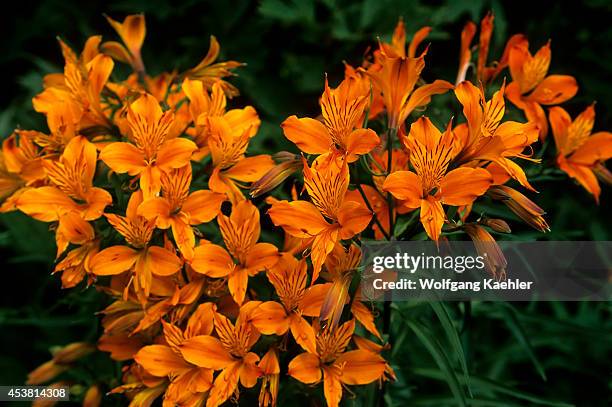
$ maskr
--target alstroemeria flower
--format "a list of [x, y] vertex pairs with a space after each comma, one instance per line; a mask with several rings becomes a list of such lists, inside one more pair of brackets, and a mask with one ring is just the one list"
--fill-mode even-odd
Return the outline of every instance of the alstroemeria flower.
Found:
[[386, 362], [381, 356], [373, 352], [362, 349], [346, 351], [354, 331], [355, 323], [351, 320], [333, 329], [323, 329], [317, 333], [316, 339], [317, 343], [316, 352], [303, 353], [297, 356], [289, 363], [288, 374], [294, 378], [306, 384], [314, 384], [319, 382], [323, 379], [325, 397], [328, 407], [337, 407], [342, 397], [342, 385], [354, 385], [367, 384], [383, 378], [386, 367]]
[[245, 200], [236, 203], [229, 218], [221, 213], [217, 218], [226, 248], [210, 243], [204, 243], [195, 248], [191, 266], [197, 272], [215, 278], [227, 277], [229, 290], [235, 302], [240, 305], [244, 302], [248, 283], [248, 278], [275, 265], [279, 258], [277, 248], [269, 243], [258, 242], [261, 230], [259, 210], [249, 201]]
[[407, 141], [410, 151], [410, 161], [415, 171], [397, 171], [389, 175], [383, 184], [383, 189], [391, 193], [396, 198], [404, 201], [403, 205], [410, 208], [420, 208], [420, 219], [429, 237], [433, 240], [438, 240], [445, 218], [443, 204], [457, 206], [470, 204], [479, 196], [485, 193], [492, 183], [492, 178], [488, 171], [481, 168], [460, 167], [448, 172], [448, 167], [455, 155], [454, 140], [450, 125], [443, 134], [435, 127], [427, 117], [420, 117], [411, 127]]
[[19, 196], [16, 203], [18, 209], [35, 219], [46, 222], [59, 221], [61, 216], [73, 211], [79, 213], [84, 220], [95, 220], [101, 216], [105, 207], [112, 203], [112, 197], [106, 190], [92, 186], [96, 168], [97, 154], [95, 146], [82, 136], [74, 138], [69, 142], [64, 151], [57, 161], [46, 160], [42, 163], [51, 185], [28, 189]]
[[541, 105], [554, 105], [562, 103], [573, 97], [578, 92], [578, 86], [574, 77], [567, 75], [547, 75], [551, 58], [550, 41], [545, 45], [533, 56], [529, 51], [529, 42], [525, 38], [512, 47], [509, 54], [509, 67], [513, 82], [506, 87], [506, 94], [509, 100], [519, 108], [523, 110], [530, 121], [538, 123], [540, 140], [544, 140], [548, 133], [548, 124], [545, 113]]
[[253, 124], [247, 127], [239, 125], [229, 117], [206, 117], [209, 133], [208, 142], [214, 168], [209, 180], [209, 187], [212, 191], [225, 194], [233, 204], [245, 199], [241, 188], [247, 189], [250, 183], [257, 181], [275, 165], [270, 155], [265, 154], [249, 157], [244, 157], [250, 141], [253, 136], [252, 130], [253, 126], [259, 126], [259, 120], [252, 121]]
[[312, 353], [316, 353], [316, 344], [315, 333], [311, 325], [305, 320], [303, 316], [318, 316], [324, 297], [332, 284], [318, 284], [307, 287], [307, 263], [303, 260], [299, 261], [289, 254], [284, 254], [276, 267], [267, 272], [268, 279], [274, 287], [281, 302], [272, 301], [262, 302], [251, 314], [251, 323], [263, 334], [269, 335], [273, 334], [283, 335], [290, 330], [295, 341], [305, 350]]
[[173, 115], [171, 111], [163, 112], [157, 100], [149, 94], [145, 93], [128, 107], [127, 121], [131, 132], [130, 140], [134, 143], [122, 142], [115, 142], [108, 145], [100, 152], [100, 160], [104, 161], [112, 170], [118, 173], [127, 173], [132, 176], [140, 175], [140, 186], [143, 191], [145, 199], [155, 196], [161, 189], [161, 174], [188, 164], [192, 154], [197, 148], [196, 144], [185, 138], [168, 138], [168, 132], [173, 120]]
[[149, 244], [155, 229], [155, 223], [138, 214], [137, 210], [143, 199], [142, 191], [137, 191], [132, 194], [128, 203], [125, 217], [113, 214], [105, 214], [109, 222], [124, 238], [128, 245], [118, 245], [109, 247], [99, 252], [91, 261], [91, 267], [92, 273], [102, 276], [109, 275], [115, 275], [128, 271], [133, 271], [134, 276], [126, 286], [124, 293], [124, 299], [126, 299], [128, 290], [132, 282], [141, 302], [145, 302], [150, 293], [153, 275], [164, 276], [175, 274], [182, 265], [181, 260], [171, 251], [163, 247], [155, 246]]
[[490, 100], [485, 100], [483, 87], [478, 88], [470, 82], [465, 81], [456, 86], [455, 93], [457, 98], [463, 106], [463, 112], [467, 120], [466, 124], [459, 125], [453, 130], [456, 137], [459, 151], [452, 162], [459, 165], [478, 166], [487, 165], [487, 169], [494, 175], [496, 185], [504, 183], [511, 177], [515, 179], [524, 187], [534, 190], [521, 167], [509, 158], [515, 157], [532, 160], [529, 156], [523, 154], [523, 150], [538, 140], [538, 132], [535, 123], [522, 123], [511, 121], [501, 122], [505, 113], [504, 88], [503, 84], [499, 91], [495, 92]]
[[323, 118], [323, 122], [310, 118], [297, 118], [297, 116], [290, 116], [281, 124], [285, 137], [297, 145], [300, 150], [308, 154], [315, 154], [319, 155], [329, 153], [335, 156], [346, 156], [349, 163], [357, 160], [359, 155], [366, 154], [379, 144], [380, 140], [374, 131], [370, 129], [362, 128], [364, 113], [369, 101], [368, 93], [364, 94], [353, 78], [346, 79], [335, 89], [330, 89], [326, 77], [324, 90], [320, 103]]
[[364, 204], [346, 199], [349, 180], [348, 165], [346, 161], [333, 160], [328, 163], [325, 157], [321, 156], [313, 163], [312, 169], [304, 159], [304, 183], [312, 202], [302, 201], [278, 201], [273, 203], [268, 213], [275, 225], [280, 226], [290, 235], [311, 240], [311, 251], [310, 256], [313, 263], [313, 282], [317, 279], [325, 259], [339, 240], [349, 239], [364, 230], [368, 225], [372, 217], [372, 213]]
[[586, 190], [592, 194], [598, 203], [601, 190], [596, 175], [600, 175], [605, 180], [611, 180], [610, 172], [604, 167], [604, 162], [612, 157], [612, 133], [603, 131], [592, 134], [595, 117], [595, 110], [593, 104], [587, 108], [572, 121], [568, 113], [561, 107], [550, 108], [549, 117], [558, 153], [557, 160], [559, 167], [571, 177], [577, 180]]
[[189, 108], [191, 119], [194, 124], [194, 132], [192, 135], [199, 149], [192, 158], [194, 160], [200, 160], [210, 153], [208, 142], [210, 131], [208, 124], [208, 117], [223, 117], [230, 127], [233, 134], [243, 134], [246, 130], [249, 138], [255, 136], [259, 128], [261, 122], [255, 110], [252, 106], [247, 106], [242, 109], [236, 109], [226, 110], [227, 100], [220, 81], [213, 83], [210, 94], [202, 82], [198, 80], [191, 80], [187, 78], [183, 81], [182, 89], [189, 100]]
[[154, 197], [146, 200], [138, 207], [138, 213], [148, 219], [154, 221], [157, 227], [163, 229], [171, 228], [174, 240], [183, 256], [189, 261], [193, 256], [193, 249], [195, 245], [195, 237], [192, 226], [209, 222], [216, 217], [220, 211], [221, 205], [225, 200], [225, 196], [208, 190], [198, 190], [190, 193], [189, 189], [192, 181], [192, 174], [191, 165], [187, 164], [186, 166], [172, 170], [168, 173], [161, 174], [161, 196]]
[[182, 353], [182, 346], [193, 338], [211, 335], [214, 327], [213, 317], [215, 305], [211, 303], [205, 303], [199, 305], [188, 320], [184, 331], [172, 324], [162, 321], [165, 344], [155, 344], [143, 347], [134, 356], [134, 360], [153, 376], [160, 377], [167, 377], [170, 381], [164, 396], [164, 405], [181, 405], [190, 406], [201, 405], [206, 398], [213, 384], [213, 369], [199, 366], [186, 360]]
[[215, 378], [206, 403], [206, 407], [215, 407], [223, 403], [238, 390], [238, 383], [247, 388], [253, 387], [262, 373], [257, 364], [259, 356], [249, 350], [256, 343], [260, 336], [259, 332], [247, 322], [249, 311], [256, 303], [251, 306], [243, 306], [234, 326], [227, 317], [217, 312], [214, 313], [214, 321], [215, 331], [219, 338], [208, 335], [200, 335], [189, 338], [179, 346], [181, 353], [188, 362], [197, 366], [215, 370], [222, 370]]
[[452, 84], [443, 80], [437, 80], [430, 84], [423, 85], [415, 89], [418, 80], [425, 65], [424, 58], [427, 51], [423, 52], [419, 57], [403, 56], [397, 53], [393, 48], [381, 45], [376, 64], [369, 68], [367, 72], [376, 88], [381, 90], [387, 114], [388, 127], [392, 129], [398, 129], [414, 109], [429, 103], [432, 95], [441, 94], [453, 88]]

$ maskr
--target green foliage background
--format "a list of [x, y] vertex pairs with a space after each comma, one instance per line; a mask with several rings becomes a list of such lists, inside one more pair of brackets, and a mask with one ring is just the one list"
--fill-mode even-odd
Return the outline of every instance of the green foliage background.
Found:
[[[596, 130], [612, 129], [612, 37], [610, 1], [602, 0], [579, 2], [490, 1], [296, 0], [278, 0], [217, 2], [136, 0], [83, 2], [50, 0], [37, 3], [22, 1], [12, 4], [16, 8], [2, 17], [3, 38], [0, 59], [4, 79], [0, 105], [0, 136], [7, 137], [15, 127], [45, 129], [44, 118], [31, 109], [31, 98], [40, 91], [43, 74], [62, 70], [63, 63], [55, 35], [59, 35], [79, 50], [88, 35], [101, 34], [107, 39], [116, 37], [101, 14], [106, 13], [118, 19], [129, 13], [145, 12], [148, 30], [143, 55], [150, 74], [173, 69], [183, 70], [196, 64], [207, 51], [209, 34], [217, 35], [222, 47], [222, 58], [247, 62], [233, 82], [243, 91], [236, 103], [254, 104], [264, 122], [252, 145], [252, 152], [270, 152], [293, 148], [282, 135], [278, 124], [290, 114], [316, 115], [325, 72], [335, 84], [342, 76], [342, 60], [358, 66], [366, 48], [375, 44], [377, 37], [388, 38], [399, 16], [403, 15], [409, 35], [424, 24], [434, 26], [424, 79], [455, 80], [460, 32], [467, 18], [477, 21], [491, 8], [496, 14], [492, 57], [500, 55], [507, 36], [522, 31], [531, 39], [532, 51], [552, 38], [553, 61], [550, 72], [573, 74], [581, 85], [578, 96], [565, 105], [573, 116], [593, 101], [597, 101]], [[393, 349], [390, 357], [400, 380], [387, 388], [387, 405], [461, 405], [484, 406], [551, 405], [601, 406], [610, 404], [611, 385], [609, 364], [611, 344], [610, 303], [602, 303], [476, 304], [397, 304], [392, 322]], [[3, 291], [0, 300], [0, 384], [22, 384], [28, 372], [49, 358], [49, 347], [81, 340], [93, 341], [100, 335], [99, 320], [93, 315], [109, 301], [92, 289], [60, 290], [59, 278], [50, 276], [55, 248], [48, 226], [16, 213], [0, 216], [0, 262]], [[513, 223], [517, 239], [584, 240], [610, 240], [610, 190], [604, 189], [599, 207], [586, 192], [563, 176], [539, 177], [533, 183], [541, 193], [529, 196], [545, 209], [553, 231], [545, 236]], [[74, 375], [83, 383], [110, 382], [118, 377], [119, 366], [100, 355], [92, 356]], [[346, 405], [373, 405], [378, 402], [376, 386], [367, 386]], [[281, 392], [281, 405], [291, 400], [288, 395], [312, 392], [290, 380], [291, 384]], [[440, 109], [439, 122], [445, 122], [453, 112]], [[113, 396], [104, 403], [122, 405], [124, 400]]]

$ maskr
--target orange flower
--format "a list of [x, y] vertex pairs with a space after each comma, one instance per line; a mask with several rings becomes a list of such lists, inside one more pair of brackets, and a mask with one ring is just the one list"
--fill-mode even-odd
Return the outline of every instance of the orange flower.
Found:
[[567, 101], [577, 93], [578, 87], [574, 77], [566, 75], [547, 75], [551, 58], [550, 41], [545, 45], [533, 56], [529, 51], [529, 42], [524, 39], [512, 47], [509, 53], [509, 68], [513, 81], [506, 89], [506, 94], [511, 102], [524, 111], [528, 119], [538, 124], [540, 140], [544, 140], [548, 133], [548, 125], [545, 113], [541, 105], [555, 105]]
[[58, 221], [64, 215], [73, 211], [79, 213], [84, 220], [94, 220], [100, 217], [105, 207], [112, 202], [112, 196], [102, 188], [93, 187], [93, 179], [96, 168], [96, 147], [83, 137], [75, 137], [69, 143], [58, 161], [44, 160], [43, 165], [51, 185], [27, 190], [18, 197], [16, 204], [18, 209], [35, 219], [46, 222]]
[[384, 374], [386, 366], [384, 359], [377, 354], [370, 351], [361, 349], [349, 351], [346, 350], [354, 330], [355, 324], [353, 319], [334, 329], [325, 329], [317, 333], [317, 347], [316, 352], [303, 353], [297, 356], [289, 363], [288, 374], [303, 383], [312, 384], [319, 383], [323, 377], [325, 399], [329, 407], [337, 407], [342, 397], [342, 385], [357, 385], [371, 383], [382, 378]]
[[213, 369], [199, 366], [186, 360], [182, 353], [182, 346], [194, 338], [211, 335], [214, 326], [213, 317], [215, 306], [211, 303], [200, 304], [189, 319], [184, 331], [174, 325], [162, 321], [164, 338], [164, 344], [156, 344], [143, 347], [134, 356], [134, 360], [153, 376], [160, 377], [167, 377], [170, 381], [164, 396], [164, 405], [198, 405], [204, 401], [213, 383]]
[[236, 203], [245, 199], [240, 188], [248, 188], [246, 184], [257, 181], [269, 170], [274, 166], [274, 162], [269, 155], [259, 155], [251, 157], [245, 157], [246, 150], [253, 133], [252, 129], [259, 127], [259, 120], [250, 120], [248, 127], [242, 125], [226, 116], [222, 117], [211, 117], [207, 118], [209, 133], [208, 144], [211, 154], [214, 168], [209, 180], [209, 187], [211, 191], [226, 194], [232, 203]]
[[152, 274], [160, 276], [167, 276], [175, 273], [181, 268], [181, 261], [175, 254], [165, 248], [149, 245], [155, 226], [152, 222], [137, 214], [137, 209], [142, 201], [142, 193], [139, 191], [132, 194], [128, 204], [125, 217], [113, 214], [105, 214], [108, 221], [124, 238], [129, 246], [125, 245], [112, 246], [101, 251], [91, 260], [91, 269], [94, 274], [102, 276], [119, 274], [131, 270], [135, 275], [125, 287], [124, 299], [126, 299], [129, 286], [134, 282], [134, 288], [140, 299], [144, 303], [149, 295], [151, 288]]
[[398, 171], [390, 174], [384, 182], [383, 189], [389, 192], [398, 199], [404, 200], [403, 206], [421, 209], [420, 220], [431, 240], [438, 240], [445, 218], [443, 204], [457, 206], [469, 204], [486, 191], [493, 181], [491, 176], [485, 169], [461, 167], [448, 172], [448, 167], [455, 154], [453, 136], [450, 125], [443, 134], [435, 127], [427, 117], [420, 117], [411, 127], [407, 141], [410, 151], [410, 161], [416, 172]]
[[312, 353], [316, 353], [316, 346], [315, 333], [311, 325], [302, 316], [318, 316], [324, 298], [331, 284], [318, 284], [307, 287], [307, 265], [304, 260], [298, 261], [292, 255], [284, 254], [276, 267], [267, 273], [268, 278], [274, 287], [281, 302], [271, 301], [263, 302], [252, 312], [250, 321], [262, 334], [271, 335], [283, 335], [290, 330], [295, 341], [305, 350]]
[[115, 41], [111, 41], [101, 44], [101, 50], [117, 60], [122, 62], [129, 63], [136, 72], [144, 73], [145, 69], [141, 55], [141, 50], [146, 34], [146, 29], [145, 18], [143, 14], [127, 15], [122, 23], [119, 22], [107, 16], [106, 19], [119, 35], [125, 46]]
[[82, 129], [97, 126], [109, 127], [109, 121], [102, 107], [100, 95], [109, 78], [114, 66], [113, 60], [108, 56], [98, 53], [98, 46], [101, 40], [101, 36], [93, 36], [88, 39], [79, 58], [63, 41], [59, 40], [65, 61], [64, 74], [49, 74], [44, 78], [45, 90], [33, 98], [32, 102], [35, 110], [48, 116], [49, 128], [56, 131], [63, 125], [76, 126]]
[[285, 135], [288, 139], [297, 145], [300, 150], [308, 154], [325, 154], [331, 151], [334, 156], [347, 156], [348, 162], [354, 162], [359, 155], [366, 154], [379, 144], [380, 140], [373, 130], [362, 128], [364, 114], [369, 99], [368, 94], [363, 94], [356, 81], [350, 78], [345, 80], [335, 89], [330, 89], [326, 77], [325, 88], [320, 101], [323, 119], [323, 123], [317, 120], [309, 118], [297, 118], [297, 116], [290, 116], [281, 125]]
[[599, 168], [605, 169], [604, 162], [612, 156], [612, 132], [598, 132], [591, 135], [595, 117], [594, 104], [587, 108], [572, 121], [568, 113], [561, 107], [550, 108], [549, 117], [558, 153], [557, 160], [559, 167], [571, 177], [577, 180], [586, 190], [592, 194], [598, 203], [601, 190], [596, 175]]
[[260, 121], [256, 111], [252, 106], [248, 106], [242, 109], [233, 109], [226, 112], [226, 96], [223, 91], [222, 85], [220, 81], [215, 82], [212, 86], [212, 90], [210, 94], [206, 89], [201, 81], [186, 78], [183, 82], [182, 89], [189, 100], [189, 109], [194, 126], [194, 132], [193, 137], [199, 149], [191, 159], [200, 160], [210, 152], [208, 145], [208, 140], [210, 133], [208, 122], [208, 117], [223, 117], [230, 127], [233, 134], [243, 134], [246, 130], [249, 138], [255, 136], [260, 126]]
[[191, 226], [209, 222], [219, 213], [222, 203], [225, 199], [224, 195], [205, 190], [199, 190], [189, 193], [192, 177], [191, 164], [185, 166], [161, 175], [161, 195], [144, 201], [138, 208], [138, 213], [148, 219], [155, 222], [156, 227], [163, 229], [171, 228], [174, 239], [182, 255], [188, 260], [193, 257], [193, 249], [195, 245], [195, 235]]
[[182, 167], [189, 163], [192, 153], [198, 148], [193, 142], [184, 138], [168, 138], [168, 132], [173, 120], [172, 112], [163, 112], [156, 99], [152, 96], [145, 93], [128, 107], [127, 121], [131, 132], [130, 140], [135, 144], [124, 142], [116, 142], [108, 145], [100, 152], [100, 160], [104, 161], [112, 170], [118, 173], [127, 173], [132, 176], [140, 175], [140, 186], [143, 191], [145, 199], [155, 196], [161, 189], [161, 174], [176, 168]]
[[33, 137], [27, 132], [16, 132], [4, 140], [0, 152], [0, 203], [0, 213], [16, 210], [16, 199], [26, 190], [28, 185], [32, 185], [45, 179], [46, 175], [38, 149], [33, 141]]
[[510, 121], [502, 122], [505, 111], [504, 92], [504, 84], [499, 91], [495, 92], [490, 100], [486, 102], [483, 88], [478, 88], [469, 82], [465, 81], [456, 86], [455, 93], [457, 98], [463, 106], [463, 111], [468, 123], [457, 126], [454, 130], [460, 150], [454, 160], [455, 163], [481, 165], [492, 162], [487, 168], [492, 174], [497, 175], [501, 172], [502, 176], [495, 179], [496, 183], [505, 183], [510, 176], [526, 187], [534, 191], [528, 181], [522, 168], [508, 158], [517, 157], [530, 160], [522, 151], [536, 141], [538, 135], [536, 126], [532, 123], [522, 123]]
[[377, 61], [367, 72], [376, 88], [381, 90], [387, 112], [388, 122], [388, 128], [395, 129], [399, 128], [415, 108], [425, 105], [430, 101], [432, 95], [444, 93], [453, 88], [452, 84], [443, 80], [437, 80], [430, 84], [423, 85], [415, 90], [415, 86], [425, 66], [424, 58], [427, 50], [418, 57], [400, 55], [392, 48], [381, 44]]
[[190, 79], [194, 79], [202, 82], [207, 89], [211, 89], [214, 83], [219, 81], [222, 88], [228, 97], [238, 96], [239, 92], [237, 88], [231, 84], [219, 79], [234, 75], [232, 70], [243, 65], [243, 63], [232, 61], [219, 62], [214, 63], [218, 57], [220, 50], [220, 46], [215, 36], [211, 35], [209, 49], [206, 55], [197, 66], [187, 71], [185, 75]]
[[332, 250], [338, 240], [345, 240], [351, 238], [365, 229], [371, 220], [372, 214], [365, 206], [360, 203], [346, 199], [349, 180], [348, 163], [344, 161], [333, 160], [328, 164], [320, 165], [324, 157], [319, 157], [313, 164], [311, 169], [304, 159], [304, 179], [305, 187], [313, 203], [299, 200], [290, 202], [284, 200], [273, 203], [268, 212], [275, 225], [280, 226], [290, 235], [300, 238], [312, 239], [310, 256], [314, 267], [312, 282], [316, 281], [324, 261], [327, 256]]
[[191, 266], [197, 272], [214, 278], [227, 277], [229, 290], [236, 303], [240, 306], [245, 298], [248, 281], [248, 277], [270, 268], [275, 265], [278, 260], [278, 249], [270, 243], [258, 243], [260, 232], [260, 217], [258, 209], [249, 201], [238, 202], [232, 209], [230, 217], [220, 214], [217, 218], [226, 248], [206, 242], [195, 248]]
[[256, 343], [260, 335], [247, 321], [248, 317], [248, 309], [253, 308], [246, 305], [242, 307], [235, 325], [226, 317], [215, 311], [214, 320], [215, 331], [219, 338], [208, 335], [200, 335], [189, 338], [182, 343], [179, 348], [185, 360], [197, 366], [222, 371], [216, 376], [206, 404], [207, 407], [215, 407], [223, 403], [233, 394], [238, 398], [238, 381], [246, 388], [253, 387], [262, 373], [257, 364], [259, 356], [249, 350]]

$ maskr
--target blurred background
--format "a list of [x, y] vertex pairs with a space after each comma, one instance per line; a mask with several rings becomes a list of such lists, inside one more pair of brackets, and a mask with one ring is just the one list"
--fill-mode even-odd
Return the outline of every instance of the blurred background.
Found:
[[[278, 126], [288, 115], [316, 116], [325, 72], [334, 86], [343, 76], [343, 61], [358, 66], [366, 50], [379, 38], [388, 39], [400, 15], [404, 18], [409, 38], [421, 25], [433, 26], [424, 78], [454, 80], [457, 71], [460, 32], [467, 20], [479, 21], [489, 9], [495, 12], [495, 28], [489, 60], [498, 59], [510, 34], [526, 33], [533, 52], [552, 39], [552, 62], [550, 72], [575, 75], [580, 87], [578, 95], [564, 106], [573, 116], [596, 100], [596, 130], [612, 130], [612, 3], [608, 0], [561, 2], [504, 1], [278, 0], [217, 2], [185, 1], [94, 1], [52, 0], [39, 2], [19, 1], [3, 12], [0, 66], [4, 81], [0, 95], [0, 137], [7, 137], [15, 127], [46, 130], [44, 118], [32, 110], [31, 98], [40, 91], [43, 75], [64, 69], [57, 35], [79, 50], [88, 36], [101, 33], [105, 39], [117, 39], [102, 14], [121, 20], [127, 13], [145, 12], [148, 32], [142, 54], [149, 74], [192, 68], [207, 52], [210, 34], [214, 34], [222, 45], [221, 58], [246, 62], [233, 80], [242, 95], [230, 103], [254, 105], [264, 123], [251, 145], [253, 153], [291, 149]], [[468, 367], [483, 398], [497, 402], [472, 405], [557, 405], [598, 406], [610, 405], [612, 384], [609, 363], [611, 354], [610, 303], [542, 303], [505, 305], [477, 304], [448, 304], [444, 310], [453, 326], [460, 330]], [[0, 298], [0, 385], [22, 384], [28, 372], [48, 359], [50, 347], [80, 340], [93, 341], [100, 335], [96, 313], [106, 304], [104, 297], [92, 289], [61, 290], [59, 278], [50, 275], [55, 248], [48, 226], [14, 213], [0, 216], [0, 270], [4, 289]], [[394, 361], [400, 380], [388, 390], [388, 405], [455, 405], [451, 382], [465, 380], [452, 369], [440, 370], [431, 347], [437, 344], [454, 363], [456, 350], [444, 344], [445, 325], [434, 307], [416, 305], [397, 314], [394, 325], [398, 359]], [[538, 177], [533, 184], [541, 193], [530, 197], [547, 210], [552, 232], [543, 236], [517, 224], [515, 237], [519, 239], [580, 240], [610, 240], [612, 192], [604, 187], [599, 207], [584, 190], [564, 177]], [[86, 383], [116, 379], [119, 367], [100, 354], [78, 372]], [[433, 343], [421, 342], [422, 336], [404, 327], [402, 320], [406, 315], [430, 333]], [[359, 406], [364, 397], [348, 401]], [[122, 405], [120, 397], [108, 401]], [[450, 113], [438, 120], [447, 122]]]

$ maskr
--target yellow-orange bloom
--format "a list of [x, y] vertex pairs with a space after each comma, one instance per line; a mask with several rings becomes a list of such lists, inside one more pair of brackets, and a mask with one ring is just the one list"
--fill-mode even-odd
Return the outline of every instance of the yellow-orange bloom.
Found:
[[537, 140], [538, 134], [536, 125], [532, 123], [522, 123], [511, 121], [502, 122], [505, 111], [504, 85], [499, 91], [495, 92], [490, 100], [485, 100], [484, 90], [475, 86], [469, 82], [465, 81], [456, 86], [455, 93], [457, 98], [463, 106], [463, 111], [468, 123], [457, 126], [454, 130], [459, 151], [453, 161], [458, 164], [476, 165], [480, 166], [486, 164], [491, 173], [497, 176], [496, 183], [505, 183], [510, 176], [526, 187], [534, 191], [528, 181], [522, 168], [510, 159], [514, 157], [525, 159], [531, 159], [522, 151]]
[[324, 154], [331, 152], [333, 156], [346, 156], [349, 163], [357, 160], [358, 156], [369, 152], [381, 142], [373, 130], [362, 128], [364, 114], [369, 99], [368, 94], [363, 94], [362, 89], [353, 78], [346, 79], [335, 89], [330, 89], [326, 77], [324, 90], [320, 103], [324, 122], [310, 118], [297, 118], [297, 116], [291, 116], [284, 121], [281, 126], [286, 137], [298, 146], [300, 150], [308, 154]]
[[268, 212], [275, 225], [280, 226], [289, 234], [293, 236], [312, 240], [310, 257], [313, 263], [313, 283], [317, 279], [322, 266], [327, 256], [332, 250], [338, 240], [345, 240], [351, 238], [365, 229], [371, 220], [372, 213], [361, 203], [346, 199], [349, 180], [348, 165], [346, 161], [333, 160], [327, 164], [325, 157], [319, 157], [310, 168], [304, 159], [304, 183], [312, 202], [302, 201], [280, 201], [274, 202]]
[[58, 161], [45, 160], [43, 164], [51, 185], [29, 189], [19, 196], [16, 203], [18, 209], [35, 219], [46, 222], [58, 221], [64, 215], [70, 212], [77, 212], [85, 220], [94, 220], [100, 217], [105, 207], [112, 202], [112, 197], [106, 190], [92, 186], [96, 168], [97, 154], [95, 146], [82, 136], [71, 139]]
[[550, 41], [545, 45], [533, 56], [529, 51], [529, 42], [524, 39], [513, 45], [509, 53], [509, 68], [513, 81], [506, 89], [506, 94], [511, 102], [524, 111], [528, 119], [538, 124], [540, 140], [544, 140], [548, 133], [548, 124], [545, 113], [541, 105], [555, 105], [566, 101], [573, 97], [578, 91], [578, 86], [574, 77], [566, 75], [547, 75], [551, 58]]
[[191, 406], [200, 405], [205, 399], [213, 383], [213, 370], [209, 368], [190, 363], [182, 354], [182, 346], [189, 342], [192, 338], [211, 335], [214, 326], [213, 317], [215, 306], [211, 303], [205, 303], [199, 305], [189, 319], [184, 331], [174, 325], [162, 321], [164, 338], [164, 343], [145, 346], [134, 355], [134, 360], [153, 376], [160, 377], [167, 377], [170, 381], [164, 396], [164, 405], [182, 405]]
[[191, 119], [194, 124], [194, 132], [192, 135], [199, 149], [191, 159], [199, 160], [210, 153], [208, 142], [210, 131], [208, 118], [221, 117], [225, 119], [231, 129], [232, 134], [241, 135], [246, 131], [249, 138], [255, 136], [260, 125], [260, 120], [255, 110], [252, 106], [248, 106], [242, 109], [233, 109], [226, 111], [227, 100], [220, 81], [215, 82], [212, 86], [210, 94], [202, 82], [197, 80], [191, 80], [187, 78], [183, 81], [182, 89], [189, 100], [189, 108]]
[[227, 317], [217, 312], [214, 313], [214, 323], [215, 331], [219, 338], [208, 335], [197, 335], [186, 340], [179, 346], [182, 356], [189, 362], [197, 366], [215, 370], [222, 370], [215, 378], [206, 403], [206, 407], [215, 407], [223, 403], [234, 393], [238, 397], [238, 383], [247, 388], [253, 387], [262, 373], [257, 364], [260, 356], [250, 351], [261, 335], [247, 322], [249, 310], [253, 307], [244, 305], [234, 326]]
[[467, 205], [486, 192], [492, 182], [492, 177], [485, 169], [477, 168], [460, 167], [448, 172], [449, 165], [456, 153], [454, 146], [454, 140], [450, 125], [444, 133], [440, 132], [427, 117], [420, 117], [411, 127], [407, 141], [410, 152], [410, 162], [416, 171], [397, 171], [389, 175], [383, 184], [383, 189], [389, 192], [395, 197], [404, 201], [402, 205], [412, 208], [421, 208], [420, 219], [429, 237], [433, 240], [438, 240], [445, 218], [443, 204], [455, 206]]
[[612, 132], [597, 132], [591, 135], [594, 124], [595, 116], [594, 104], [587, 108], [572, 121], [568, 113], [561, 107], [551, 107], [549, 117], [558, 153], [557, 160], [559, 167], [571, 177], [577, 180], [586, 190], [592, 194], [598, 203], [601, 190], [596, 175], [599, 166], [603, 167], [603, 163], [612, 156]]
[[342, 385], [357, 385], [371, 383], [382, 378], [386, 368], [385, 360], [376, 353], [362, 349], [346, 351], [349, 342], [354, 331], [355, 323], [351, 320], [333, 329], [324, 329], [317, 334], [317, 347], [316, 352], [309, 352], [298, 355], [289, 363], [288, 374], [294, 378], [306, 384], [314, 384], [319, 382], [323, 379], [325, 398], [329, 407], [337, 407], [342, 397]]
[[174, 240], [183, 256], [189, 261], [193, 256], [193, 249], [195, 245], [195, 236], [192, 226], [210, 222], [220, 211], [221, 205], [225, 199], [224, 195], [207, 190], [199, 190], [189, 193], [192, 177], [191, 165], [187, 164], [186, 166], [172, 170], [168, 173], [162, 174], [161, 179], [161, 195], [144, 201], [138, 208], [138, 213], [148, 219], [154, 221], [157, 227], [163, 229], [171, 228]]
[[222, 117], [207, 117], [209, 133], [208, 142], [214, 168], [209, 180], [209, 188], [213, 191], [227, 195], [232, 203], [236, 203], [245, 199], [241, 188], [248, 188], [248, 184], [258, 180], [274, 166], [274, 162], [270, 156], [266, 154], [249, 157], [244, 157], [251, 138], [254, 134], [252, 129], [259, 127], [259, 118], [250, 120], [248, 126], [242, 126], [239, 122], [229, 121], [227, 116]]
[[432, 95], [444, 93], [453, 88], [452, 84], [443, 80], [437, 80], [430, 84], [423, 85], [415, 89], [418, 80], [425, 66], [424, 58], [427, 51], [423, 52], [419, 57], [403, 56], [397, 53], [393, 48], [381, 45], [379, 55], [375, 65], [369, 68], [367, 72], [376, 88], [381, 90], [387, 114], [389, 128], [394, 129], [399, 128], [414, 109], [429, 103]]
[[262, 333], [268, 335], [274, 334], [282, 335], [290, 330], [295, 341], [305, 350], [312, 353], [316, 351], [315, 333], [311, 325], [302, 316], [318, 316], [324, 298], [331, 284], [318, 284], [307, 287], [307, 263], [303, 260], [299, 261], [289, 254], [284, 254], [276, 267], [266, 273], [281, 302], [272, 301], [262, 302], [251, 314], [251, 323]]
[[143, 191], [145, 199], [155, 196], [160, 191], [161, 185], [161, 174], [176, 168], [182, 167], [189, 163], [192, 153], [198, 148], [193, 142], [185, 138], [168, 138], [168, 132], [173, 120], [173, 112], [163, 112], [156, 99], [148, 94], [144, 94], [128, 107], [127, 121], [131, 132], [130, 139], [133, 143], [123, 142], [116, 142], [108, 145], [100, 152], [100, 160], [104, 161], [112, 170], [118, 173], [127, 173], [132, 176], [140, 175], [140, 186]]
[[127, 293], [131, 283], [134, 282], [134, 288], [142, 303], [146, 301], [151, 289], [152, 273], [161, 276], [167, 276], [176, 273], [180, 268], [182, 264], [179, 258], [173, 253], [165, 248], [149, 245], [155, 227], [154, 223], [137, 214], [137, 209], [142, 201], [142, 192], [138, 191], [132, 194], [128, 204], [125, 217], [113, 214], [105, 214], [109, 222], [125, 239], [128, 245], [118, 245], [107, 248], [98, 253], [91, 261], [91, 269], [94, 274], [102, 276], [119, 274], [129, 270], [134, 272], [134, 276], [126, 286], [123, 299], [127, 299]]
[[276, 247], [269, 243], [258, 242], [261, 230], [259, 210], [249, 201], [245, 200], [235, 204], [229, 217], [221, 214], [217, 218], [226, 248], [210, 243], [204, 243], [195, 248], [191, 266], [197, 272], [214, 278], [227, 277], [229, 290], [235, 302], [241, 305], [245, 298], [248, 282], [248, 277], [270, 268], [275, 265], [278, 260], [278, 251]]

